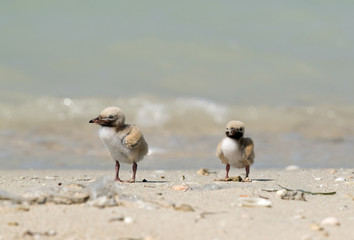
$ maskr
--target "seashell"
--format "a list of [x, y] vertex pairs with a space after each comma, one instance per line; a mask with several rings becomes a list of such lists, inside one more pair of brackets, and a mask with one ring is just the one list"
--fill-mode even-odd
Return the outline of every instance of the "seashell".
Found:
[[189, 187], [185, 185], [177, 185], [173, 187], [172, 190], [176, 191], [187, 190], [189, 189]]
[[338, 219], [334, 217], [328, 217], [324, 219], [323, 219], [321, 223], [321, 225], [328, 225], [335, 226], [339, 226], [340, 224]]
[[345, 181], [345, 178], [341, 177], [340, 177], [336, 179], [335, 178], [335, 182], [341, 182]]
[[279, 190], [276, 192], [276, 194], [277, 196], [281, 198], [282, 198], [287, 194], [287, 190], [283, 189]]
[[262, 198], [255, 198], [248, 197], [244, 198], [240, 198], [238, 199], [239, 203], [239, 206], [244, 207], [271, 207], [272, 203], [272, 202], [266, 199]]

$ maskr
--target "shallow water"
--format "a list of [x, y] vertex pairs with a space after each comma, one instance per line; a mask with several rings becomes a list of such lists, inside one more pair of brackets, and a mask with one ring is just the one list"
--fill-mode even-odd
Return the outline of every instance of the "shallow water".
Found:
[[354, 128], [351, 123], [354, 113], [351, 107], [336, 108], [327, 106], [265, 107], [227, 105], [199, 99], [170, 99], [141, 97], [128, 99], [86, 99], [46, 98], [34, 99], [23, 104], [7, 104], [2, 106], [0, 130], [0, 162], [2, 168], [88, 168], [92, 169], [113, 167], [113, 163], [106, 152], [98, 136], [98, 126], [87, 122], [96, 116], [107, 104], [120, 106], [126, 113], [127, 122], [137, 124], [143, 131], [152, 153], [139, 166], [146, 169], [196, 169], [201, 167], [218, 168], [223, 166], [215, 156], [215, 147], [224, 135], [225, 124], [231, 119], [239, 119], [246, 123], [246, 136], [252, 137], [255, 143], [256, 157], [255, 167], [263, 168], [270, 167], [283, 167], [293, 164], [303, 167], [353, 167]]
[[347, 1], [320, 1], [287, 2], [272, 0], [266, 3], [249, 1], [196, 1], [187, 4], [182, 2], [171, 4], [160, 1], [125, 2], [115, 1], [97, 4], [92, 2], [86, 4], [58, 2], [43, 3], [39, 2], [5, 3], [0, 10], [2, 35], [0, 42], [0, 168], [109, 168], [113, 165], [97, 135], [98, 127], [87, 123], [104, 108], [113, 105], [120, 106], [127, 115], [127, 122], [137, 124], [144, 132], [152, 153], [139, 167], [148, 169], [209, 168], [223, 167], [215, 156], [216, 145], [223, 136], [226, 123], [232, 119], [242, 120], [246, 125], [246, 136], [252, 137], [256, 146], [255, 167], [282, 167], [293, 164], [303, 167], [353, 167], [354, 113], [353, 81], [354, 35], [352, 28], [354, 3]]

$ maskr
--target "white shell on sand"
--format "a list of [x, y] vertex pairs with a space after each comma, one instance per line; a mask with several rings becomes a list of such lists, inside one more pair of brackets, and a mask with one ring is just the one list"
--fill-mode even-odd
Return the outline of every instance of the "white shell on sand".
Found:
[[124, 223], [130, 224], [134, 222], [134, 220], [130, 217], [125, 217], [124, 219]]
[[340, 177], [336, 179], [335, 178], [335, 182], [341, 182], [345, 181], [345, 178], [341, 177]]
[[287, 190], [283, 189], [279, 190], [276, 192], [276, 194], [277, 196], [281, 198], [285, 196], [287, 194]]
[[339, 226], [340, 224], [338, 219], [334, 217], [328, 217], [324, 219], [323, 219], [321, 223], [321, 225], [326, 225]]
[[260, 198], [242, 197], [238, 199], [240, 207], [270, 207], [272, 204], [272, 202], [268, 200], [261, 198]]
[[294, 165], [290, 165], [286, 167], [285, 170], [290, 171], [298, 170], [301, 168], [298, 166]]

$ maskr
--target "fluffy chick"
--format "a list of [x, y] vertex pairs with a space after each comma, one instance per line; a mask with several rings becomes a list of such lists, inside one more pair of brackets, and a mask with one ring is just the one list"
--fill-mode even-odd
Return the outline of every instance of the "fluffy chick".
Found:
[[216, 156], [221, 159], [222, 163], [226, 164], [226, 172], [225, 179], [229, 179], [229, 174], [230, 166], [237, 168], [245, 168], [246, 172], [246, 178], [248, 179], [250, 167], [254, 162], [255, 155], [254, 150], [254, 144], [251, 138], [247, 138], [243, 137], [245, 129], [244, 124], [240, 121], [233, 120], [227, 123], [225, 134], [226, 136], [221, 140], [217, 147]]
[[121, 162], [132, 164], [133, 173], [132, 178], [127, 182], [135, 182], [137, 167], [137, 163], [143, 159], [148, 152], [148, 146], [141, 131], [134, 125], [125, 124], [125, 116], [121, 109], [117, 107], [108, 107], [99, 114], [99, 116], [89, 121], [89, 123], [95, 123], [100, 125], [99, 136], [109, 152], [111, 157], [115, 162], [115, 181], [122, 181], [119, 177], [120, 163]]

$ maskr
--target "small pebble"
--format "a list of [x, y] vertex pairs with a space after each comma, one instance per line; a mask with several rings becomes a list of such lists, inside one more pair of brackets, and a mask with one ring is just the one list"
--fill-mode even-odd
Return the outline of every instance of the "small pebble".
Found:
[[318, 224], [316, 223], [314, 223], [310, 225], [310, 229], [317, 231], [322, 231], [325, 229]]
[[201, 175], [208, 176], [210, 173], [209, 169], [203, 168], [202, 168], [198, 170], [197, 173], [197, 174]]
[[134, 220], [130, 217], [125, 217], [124, 219], [124, 223], [130, 224], [134, 222]]
[[8, 222], [7, 224], [10, 226], [19, 226], [19, 223], [17, 222]]
[[330, 217], [323, 219], [321, 223], [321, 225], [326, 225], [335, 226], [339, 226], [340, 224], [338, 219], [334, 217]]
[[47, 233], [48, 236], [55, 236], [56, 234], [57, 233], [53, 230], [49, 230]]
[[323, 178], [317, 177], [319, 178], [315, 178], [315, 181], [319, 181]]

